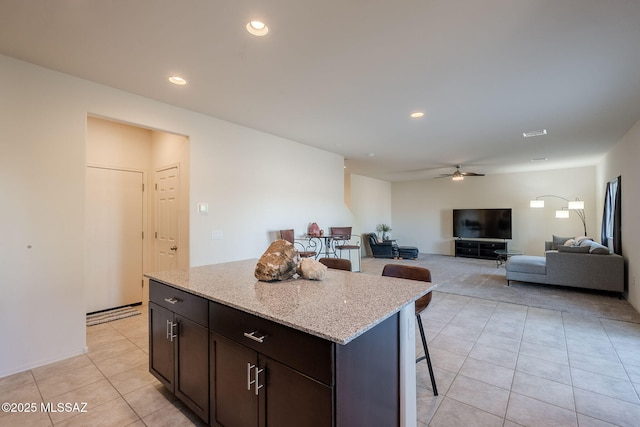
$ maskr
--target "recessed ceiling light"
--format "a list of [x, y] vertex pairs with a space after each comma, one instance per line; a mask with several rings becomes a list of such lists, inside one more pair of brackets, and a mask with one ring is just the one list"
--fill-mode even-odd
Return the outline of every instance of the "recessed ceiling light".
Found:
[[367, 155], [370, 157], [375, 157], [375, 153], [371, 152]]
[[525, 132], [523, 132], [523, 137], [527, 138], [532, 137], [547, 135], [547, 130], [545, 129], [540, 129], [542, 130], [537, 130]]
[[170, 76], [168, 80], [172, 83], [176, 85], [186, 85], [187, 81], [183, 78], [178, 76]]
[[424, 116], [424, 113], [419, 111], [414, 111], [416, 112], [412, 112], [410, 115], [411, 118], [420, 118]]
[[267, 34], [269, 30], [269, 29], [265, 23], [261, 21], [255, 20], [253, 20], [248, 23], [247, 22], [246, 28], [249, 33], [256, 36], [263, 36]]
[[540, 158], [535, 158], [531, 159], [531, 162], [546, 161], [549, 159], [546, 157], [538, 157]]

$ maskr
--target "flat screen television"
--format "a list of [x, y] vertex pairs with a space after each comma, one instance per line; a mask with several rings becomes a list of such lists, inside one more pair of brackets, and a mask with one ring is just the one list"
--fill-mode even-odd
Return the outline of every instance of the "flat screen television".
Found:
[[453, 236], [460, 238], [481, 238], [512, 239], [512, 211], [509, 207], [502, 209], [453, 209]]

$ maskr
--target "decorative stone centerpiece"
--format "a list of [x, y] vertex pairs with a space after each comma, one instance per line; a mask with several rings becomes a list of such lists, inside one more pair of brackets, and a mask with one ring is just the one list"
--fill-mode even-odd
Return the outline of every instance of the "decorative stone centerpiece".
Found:
[[299, 255], [292, 243], [282, 239], [273, 241], [260, 258], [256, 266], [254, 274], [257, 279], [263, 281], [268, 281], [285, 280], [291, 278], [297, 273], [299, 261]]
[[321, 263], [311, 258], [305, 258], [301, 261], [298, 253], [293, 244], [285, 240], [279, 240], [273, 241], [258, 261], [254, 274], [258, 280], [267, 282], [285, 280], [292, 278], [297, 275], [308, 280], [322, 280], [325, 276], [327, 267]]
[[303, 278], [310, 280], [321, 280], [324, 278], [327, 271], [327, 267], [323, 264], [311, 258], [303, 258], [300, 263], [298, 269], [298, 274]]

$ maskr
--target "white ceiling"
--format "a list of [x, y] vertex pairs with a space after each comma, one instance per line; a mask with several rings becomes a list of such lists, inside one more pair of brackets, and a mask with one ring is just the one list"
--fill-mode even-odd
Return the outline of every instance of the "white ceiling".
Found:
[[[349, 172], [389, 180], [420, 179], [453, 172], [452, 165], [463, 164], [463, 170], [490, 174], [595, 164], [640, 118], [640, 1], [632, 0], [251, 0], [0, 0], [0, 53], [63, 72], [344, 155]], [[246, 33], [245, 24], [258, 17], [270, 26], [269, 35], [259, 38]], [[181, 88], [167, 83], [168, 76], [180, 74], [190, 82]], [[525, 139], [521, 132], [546, 128], [549, 135]], [[409, 114], [416, 109], [426, 112], [422, 119], [410, 119]]]

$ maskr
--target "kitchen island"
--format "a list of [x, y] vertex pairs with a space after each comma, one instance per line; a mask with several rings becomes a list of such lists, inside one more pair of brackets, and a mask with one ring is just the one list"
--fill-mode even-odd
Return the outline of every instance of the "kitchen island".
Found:
[[253, 275], [257, 259], [197, 267], [188, 270], [151, 273], [149, 310], [150, 370], [165, 386], [210, 425], [230, 427], [245, 425], [268, 426], [343, 426], [388, 425], [415, 426], [416, 420], [414, 301], [433, 289], [430, 283], [348, 272], [330, 269], [322, 282], [297, 279], [278, 282], [259, 282]]

